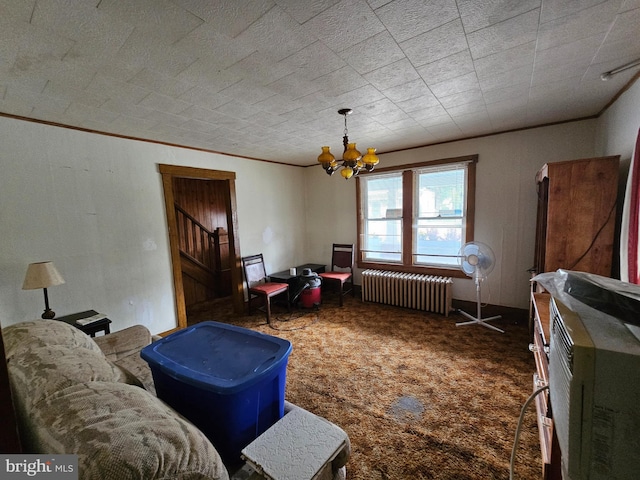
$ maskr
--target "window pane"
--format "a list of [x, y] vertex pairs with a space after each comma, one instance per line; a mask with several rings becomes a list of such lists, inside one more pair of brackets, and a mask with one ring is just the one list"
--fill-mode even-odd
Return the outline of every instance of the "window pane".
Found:
[[365, 216], [363, 245], [365, 260], [374, 261], [380, 261], [397, 262], [401, 261], [402, 231], [402, 179], [401, 174], [381, 176], [363, 180], [364, 185], [363, 192], [366, 215]]
[[392, 218], [401, 218], [402, 214], [402, 177], [398, 175], [396, 176], [383, 176], [366, 180], [366, 198], [367, 210], [366, 217], [369, 219]]
[[424, 217], [460, 216], [463, 214], [465, 181], [464, 180], [464, 168], [459, 169], [421, 173], [418, 175], [418, 217]]
[[416, 190], [417, 218], [415, 219], [414, 260], [416, 264], [443, 266], [458, 266], [458, 255], [464, 236], [463, 228], [464, 224], [463, 219], [465, 196], [465, 165], [456, 166], [438, 167], [422, 170], [418, 173]]
[[454, 266], [458, 265], [458, 256], [462, 243], [462, 228], [460, 219], [445, 220], [441, 219], [433, 220], [426, 220], [422, 219], [418, 221], [417, 232], [417, 240], [415, 250], [417, 256], [413, 259], [417, 264], [440, 265], [450, 265]]
[[402, 219], [395, 220], [370, 220], [366, 221], [365, 230], [365, 249], [364, 258], [371, 261], [375, 260], [384, 261], [397, 262], [401, 260], [401, 252], [402, 238], [401, 234], [402, 226]]

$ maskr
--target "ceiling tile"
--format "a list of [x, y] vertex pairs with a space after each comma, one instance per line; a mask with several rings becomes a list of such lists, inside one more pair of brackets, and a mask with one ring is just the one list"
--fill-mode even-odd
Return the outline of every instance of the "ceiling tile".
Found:
[[479, 87], [475, 89], [467, 90], [461, 93], [455, 93], [450, 95], [438, 97], [440, 102], [447, 110], [452, 108], [480, 101], [484, 101], [483, 98], [482, 92]]
[[278, 69], [282, 66], [285, 71], [294, 72], [301, 77], [311, 80], [340, 69], [346, 65], [345, 61], [320, 41], [317, 41], [302, 49], [278, 63], [276, 67]]
[[425, 112], [431, 107], [437, 106], [441, 108], [442, 107], [436, 97], [430, 91], [423, 95], [406, 100], [405, 101], [395, 102], [404, 112], [411, 114], [411, 116], [415, 118], [415, 112]]
[[273, 61], [279, 61], [291, 55], [314, 42], [317, 38], [310, 33], [307, 28], [300, 25], [281, 9], [277, 5], [253, 23], [236, 38], [238, 40], [267, 56]]
[[130, 79], [129, 83], [169, 96], [176, 98], [192, 89], [194, 85], [185, 80], [148, 69], [143, 69]]
[[298, 23], [302, 24], [332, 6], [338, 3], [341, 0], [276, 0], [276, 2], [281, 8], [295, 19]]
[[257, 48], [249, 41], [236, 40], [215, 29], [211, 24], [202, 24], [171, 46], [176, 55], [184, 55], [189, 58], [205, 58], [211, 63], [217, 65], [220, 69], [224, 69], [233, 65], [255, 52]]
[[471, 58], [469, 49], [462, 51], [421, 66], [416, 69], [427, 84], [434, 84], [469, 73], [474, 71], [474, 64]]
[[486, 105], [488, 109], [492, 104], [522, 100], [526, 105], [530, 87], [529, 77], [527, 77], [526, 83], [504, 82], [499, 82], [495, 88], [487, 89], [482, 84], [483, 96]]
[[201, 18], [178, 6], [169, 0], [129, 0], [124, 3], [118, 0], [100, 0], [96, 8], [101, 12], [119, 21], [134, 26], [137, 32], [144, 32], [145, 37], [152, 36], [159, 44], [172, 45], [204, 22]]
[[103, 94], [122, 102], [136, 104], [151, 93], [149, 90], [126, 82], [119, 82], [98, 73], [94, 78], [91, 83], [87, 86], [86, 91], [90, 93]]
[[430, 31], [459, 17], [458, 8], [455, 0], [395, 0], [379, 8], [374, 11], [397, 42], [402, 42], [425, 32]]
[[244, 79], [220, 91], [219, 93], [236, 101], [250, 105], [260, 102], [276, 94], [275, 91], [267, 87], [256, 85], [250, 79]]
[[313, 83], [319, 87], [319, 89], [328, 95], [337, 96], [347, 92], [361, 87], [367, 84], [367, 81], [359, 74], [349, 66], [344, 67], [314, 80]]
[[442, 97], [474, 90], [480, 90], [477, 77], [475, 71], [467, 74], [435, 84], [430, 84], [429, 87], [436, 97], [440, 98]]
[[412, 38], [401, 43], [401, 47], [412, 64], [417, 67], [427, 64], [460, 52], [466, 50], [468, 47], [461, 21], [457, 19], [432, 30]]
[[384, 26], [364, 0], [343, 0], [309, 20], [304, 26], [309, 32], [322, 41], [335, 52], [343, 51], [377, 34], [384, 30]]
[[364, 41], [344, 50], [340, 52], [340, 56], [359, 73], [364, 74], [386, 65], [405, 58], [403, 51], [387, 31], [384, 31], [369, 38]]
[[[532, 10], [540, 9], [541, 5], [541, 0], [527, 0], [515, 2], [511, 0], [458, 0], [457, 4], [460, 11], [461, 18], [466, 32], [470, 33], [507, 20]], [[546, 7], [548, 2], [544, 2]]]
[[401, 102], [432, 94], [431, 90], [429, 88], [421, 78], [387, 89], [382, 92], [387, 98], [397, 104]]
[[488, 27], [475, 31], [467, 36], [472, 56], [475, 60], [525, 44], [535, 41], [538, 29], [539, 10], [533, 10]]
[[276, 3], [271, 0], [245, 0], [223, 1], [199, 0], [171, 0], [176, 4], [200, 18], [213, 27], [214, 29], [231, 37], [236, 37], [262, 16], [268, 12]]
[[[581, 11], [597, 5], [603, 3], [603, 0], [582, 0], [578, 1], [556, 0], [545, 0], [541, 15], [540, 22], [545, 23], [559, 19], [559, 18], [571, 16]], [[616, 4], [620, 5], [620, 1], [614, 0]]]
[[[231, 101], [231, 99], [223, 94], [215, 92], [204, 87], [196, 86], [191, 89], [177, 98], [191, 105], [200, 107], [206, 109], [212, 110]], [[193, 112], [196, 116], [197, 114], [197, 110]], [[203, 119], [197, 116], [194, 118]]]
[[540, 28], [537, 48], [542, 50], [554, 47], [562, 44], [574, 42], [589, 37], [601, 34], [603, 39], [610, 28], [614, 19], [618, 9], [619, 1], [614, 1], [610, 0], [590, 8], [575, 12], [547, 22], [541, 23]]
[[381, 90], [388, 89], [414, 80], [421, 79], [414, 67], [407, 59], [402, 59], [392, 64], [382, 67], [364, 75], [364, 77], [375, 87]]
[[479, 83], [486, 99], [494, 92], [504, 91], [509, 91], [510, 87], [522, 85], [530, 86], [533, 67], [529, 65], [527, 66], [519, 67], [509, 71], [498, 73], [494, 75], [479, 78]]

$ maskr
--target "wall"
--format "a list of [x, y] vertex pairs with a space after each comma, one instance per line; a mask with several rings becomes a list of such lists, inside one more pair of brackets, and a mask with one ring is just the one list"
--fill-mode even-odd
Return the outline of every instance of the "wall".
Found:
[[607, 109], [599, 118], [597, 123], [596, 148], [597, 155], [621, 155], [621, 162], [627, 171], [640, 125], [640, 81], [636, 80], [634, 84], [618, 98], [616, 102]]
[[[329, 263], [332, 242], [356, 242], [355, 182], [327, 176], [319, 167], [296, 168], [70, 130], [0, 117], [0, 231], [0, 322], [2, 326], [39, 317], [44, 307], [42, 291], [21, 291], [26, 266], [33, 261], [53, 260], [66, 280], [66, 284], [49, 289], [51, 307], [60, 315], [92, 308], [109, 315], [114, 321], [114, 331], [141, 322], [157, 333], [175, 327], [175, 309], [162, 189], [156, 164], [163, 163], [237, 172], [236, 186], [241, 254], [265, 253], [268, 272], [307, 262]], [[498, 261], [484, 292], [489, 303], [528, 308], [528, 272], [533, 260], [536, 197], [534, 181], [535, 172], [546, 162], [600, 155], [620, 154], [627, 167], [640, 123], [640, 86], [637, 82], [598, 119], [529, 130], [381, 155], [382, 165], [388, 166], [469, 154], [479, 154], [477, 193], [476, 238], [493, 246]], [[453, 284], [456, 298], [474, 301], [475, 290], [471, 281], [457, 278]]]
[[49, 289], [50, 305], [58, 316], [89, 309], [109, 314], [115, 331], [136, 323], [147, 325], [154, 334], [176, 327], [175, 305], [162, 186], [157, 164], [163, 163], [236, 172], [236, 190], [241, 254], [264, 253], [268, 271], [276, 271], [304, 261], [304, 214], [303, 169], [88, 133], [0, 117], [0, 232], [0, 325], [5, 326], [21, 321], [39, 318], [44, 308], [43, 291], [21, 291], [27, 264], [52, 259], [67, 283]]
[[596, 140], [596, 150], [599, 155], [621, 155], [621, 165], [618, 194], [617, 225], [615, 242], [614, 267], [614, 277], [628, 281], [628, 268], [625, 255], [621, 255], [624, 260], [621, 263], [619, 252], [626, 249], [626, 238], [620, 241], [620, 233], [622, 222], [623, 210], [629, 208], [629, 204], [625, 204], [625, 193], [630, 189], [628, 173], [633, 152], [640, 126], [640, 83], [636, 80], [634, 84], [620, 96], [618, 100], [599, 117]]
[[[528, 269], [533, 265], [534, 239], [536, 216], [536, 196], [535, 175], [543, 163], [589, 157], [594, 155], [596, 120], [588, 120], [415, 149], [380, 156], [382, 166], [400, 165], [472, 154], [479, 154], [477, 170], [475, 239], [491, 246], [496, 256], [496, 265], [483, 288], [483, 302], [528, 309]], [[336, 175], [330, 177], [319, 167], [307, 168], [306, 176], [307, 204], [307, 247], [309, 261], [329, 263], [332, 242], [356, 243], [355, 181], [347, 181]], [[456, 298], [475, 302], [475, 286], [470, 279], [454, 279], [453, 293]], [[355, 281], [360, 284], [360, 271]], [[353, 132], [355, 140], [358, 132]]]

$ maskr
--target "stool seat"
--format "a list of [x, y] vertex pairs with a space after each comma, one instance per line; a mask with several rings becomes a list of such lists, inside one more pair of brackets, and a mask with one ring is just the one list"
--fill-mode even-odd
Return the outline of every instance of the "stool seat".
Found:
[[348, 436], [342, 429], [322, 418], [302, 409], [293, 409], [255, 440], [242, 450], [242, 455], [246, 462], [263, 477], [270, 480], [313, 480], [323, 468], [335, 458], [348, 442]]

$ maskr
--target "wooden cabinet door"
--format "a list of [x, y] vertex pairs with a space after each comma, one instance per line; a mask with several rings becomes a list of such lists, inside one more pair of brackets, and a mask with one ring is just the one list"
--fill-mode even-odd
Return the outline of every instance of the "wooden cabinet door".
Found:
[[559, 268], [593, 273], [605, 276], [611, 276], [618, 185], [619, 157], [613, 156], [552, 163], [546, 164], [537, 175], [539, 195], [539, 207], [536, 239], [535, 266], [539, 273], [553, 271]]

